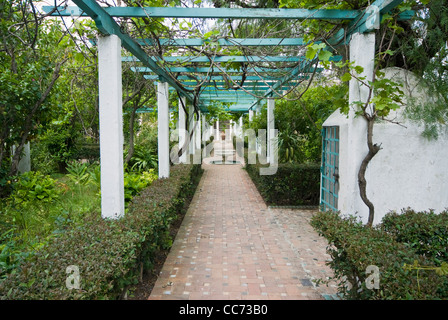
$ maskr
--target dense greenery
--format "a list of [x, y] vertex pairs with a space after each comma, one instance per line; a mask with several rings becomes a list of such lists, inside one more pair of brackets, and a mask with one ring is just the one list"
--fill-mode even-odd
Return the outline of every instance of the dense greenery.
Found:
[[[5, 198], [0, 205], [0, 277], [2, 278], [16, 268], [22, 262], [37, 251], [64, 229], [75, 226], [82, 226], [85, 218], [91, 215], [100, 216], [100, 166], [96, 164], [90, 164], [73, 161], [67, 164], [68, 173], [64, 175], [53, 175], [55, 178], [37, 171], [30, 171], [9, 182], [12, 186], [12, 191], [9, 197]], [[134, 196], [153, 182], [158, 177], [153, 168], [142, 172], [125, 172], [124, 181], [126, 208]]]
[[[276, 101], [274, 112], [275, 124], [275, 128], [278, 129], [279, 163], [291, 162], [300, 163], [308, 162], [313, 163], [320, 163], [321, 158], [322, 142], [321, 131], [323, 122], [327, 119], [329, 115], [341, 105], [347, 102], [347, 86], [343, 85], [321, 86], [315, 85], [307, 90], [300, 100], [280, 100]], [[252, 122], [245, 124], [250, 128], [258, 132], [258, 129], [267, 129], [267, 114], [266, 107], [263, 107], [258, 115], [255, 115]]]
[[266, 165], [254, 164], [247, 164], [246, 169], [249, 175], [267, 204], [275, 206], [319, 206], [320, 184], [320, 165], [316, 164], [285, 163], [278, 165], [277, 172], [272, 175], [260, 175], [260, 168]]
[[[338, 289], [345, 299], [448, 299], [448, 283], [447, 279], [448, 267], [446, 256], [446, 235], [448, 231], [448, 213], [444, 212], [439, 215], [426, 212], [415, 212], [407, 209], [401, 216], [391, 212], [384, 218], [382, 223], [375, 227], [364, 226], [356, 217], [343, 217], [338, 213], [329, 211], [316, 214], [312, 220], [313, 227], [328, 240], [329, 244], [327, 251], [332, 259], [327, 263], [334, 270], [334, 277], [329, 280], [338, 282]], [[377, 288], [370, 286], [372, 273], [367, 271], [367, 266], [375, 266], [379, 268], [379, 282]]]
[[[66, 225], [51, 237], [46, 244], [24, 262], [0, 284], [0, 298], [5, 299], [117, 299], [127, 287], [138, 282], [141, 269], [151, 269], [156, 251], [160, 248], [170, 248], [172, 241], [169, 232], [170, 224], [184, 213], [199, 181], [202, 170], [199, 165], [179, 165], [172, 168], [170, 178], [157, 180], [134, 198], [125, 217], [119, 220], [107, 220], [94, 213], [84, 215], [82, 223]], [[80, 289], [69, 289], [66, 285], [67, 274], [66, 267], [76, 265], [80, 272]]]

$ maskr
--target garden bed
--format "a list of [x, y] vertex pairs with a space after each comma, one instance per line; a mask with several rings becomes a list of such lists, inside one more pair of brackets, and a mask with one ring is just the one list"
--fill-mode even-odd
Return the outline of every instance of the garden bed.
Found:
[[[157, 262], [157, 254], [162, 250], [168, 250], [172, 244], [171, 224], [185, 213], [202, 173], [201, 165], [180, 165], [172, 167], [170, 178], [157, 180], [133, 199], [125, 216], [118, 220], [103, 219], [98, 215], [87, 216], [82, 225], [67, 229], [51, 238], [48, 243], [14, 272], [8, 275], [0, 284], [0, 299], [117, 299], [123, 296], [132, 285], [136, 285], [142, 277], [142, 270], [152, 270]], [[79, 269], [80, 281], [79, 289], [69, 287], [66, 281], [71, 279], [66, 268], [71, 266], [75, 266]]]

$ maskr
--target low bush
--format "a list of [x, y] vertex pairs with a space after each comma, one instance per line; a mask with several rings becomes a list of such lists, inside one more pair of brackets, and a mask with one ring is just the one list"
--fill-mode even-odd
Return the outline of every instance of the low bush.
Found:
[[[186, 206], [194, 193], [202, 172], [200, 165], [180, 165], [172, 167], [170, 178], [157, 180], [133, 199], [125, 216], [117, 220], [103, 219], [98, 215], [87, 215], [83, 224], [70, 227], [54, 235], [45, 246], [0, 282], [0, 299], [116, 299], [129, 285], [137, 283], [142, 267], [151, 268], [154, 254], [159, 248], [170, 246], [172, 241], [169, 235], [169, 224], [186, 210]], [[69, 266], [76, 266], [79, 270], [79, 289], [67, 285], [74, 275], [70, 273]]]
[[77, 160], [79, 160], [84, 159], [90, 161], [88, 162], [93, 162], [98, 161], [99, 163], [100, 157], [100, 149], [99, 144], [87, 143], [83, 143], [85, 144], [78, 144], [76, 148], [73, 155], [72, 159]]
[[403, 243], [412, 248], [419, 254], [424, 256], [429, 259], [433, 260], [435, 264], [439, 266], [443, 261], [448, 262], [448, 210], [436, 215], [435, 211], [423, 212], [417, 212], [411, 209], [402, 210], [401, 214], [394, 212], [390, 212], [382, 219], [381, 228], [385, 231], [393, 236], [398, 242]]
[[[418, 253], [413, 246], [397, 241], [396, 235], [392, 232], [388, 232], [380, 225], [372, 228], [364, 225], [354, 217], [342, 217], [337, 213], [329, 211], [317, 213], [312, 219], [311, 223], [317, 232], [328, 240], [327, 253], [332, 257], [328, 264], [333, 270], [335, 276], [329, 280], [338, 282], [338, 290], [345, 299], [391, 299], [395, 300], [402, 299], [448, 299], [448, 292], [443, 290], [446, 280], [446, 276], [442, 276], [434, 271], [434, 261]], [[369, 287], [371, 273], [367, 272], [369, 266], [378, 266], [379, 276], [378, 288]]]
[[43, 174], [39, 172], [29, 171], [19, 176], [15, 181], [12, 194], [10, 195], [10, 199], [15, 202], [21, 204], [29, 203], [34, 201], [51, 202], [58, 198], [60, 193], [56, 187], [56, 181], [49, 176]]
[[311, 206], [315, 206], [319, 205], [320, 187], [320, 165], [314, 164], [280, 163], [278, 166], [277, 172], [273, 175], [260, 175], [260, 168], [268, 166], [259, 164], [246, 164], [246, 170], [264, 199], [270, 205], [275, 205], [298, 206], [302, 205]]

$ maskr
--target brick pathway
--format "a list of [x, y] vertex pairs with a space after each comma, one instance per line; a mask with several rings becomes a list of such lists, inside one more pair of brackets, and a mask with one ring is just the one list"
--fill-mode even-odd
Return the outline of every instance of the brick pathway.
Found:
[[271, 209], [266, 206], [256, 188], [247, 174], [240, 165], [213, 165], [203, 164], [205, 171], [192, 202], [149, 299], [221, 299], [241, 300], [246, 299], [256, 300], [265, 299], [321, 299], [328, 298], [336, 293], [336, 288], [324, 286], [316, 287], [311, 280], [332, 275], [330, 270], [324, 263], [329, 257], [325, 254], [326, 241], [316, 234], [308, 222], [312, 214], [310, 210]]

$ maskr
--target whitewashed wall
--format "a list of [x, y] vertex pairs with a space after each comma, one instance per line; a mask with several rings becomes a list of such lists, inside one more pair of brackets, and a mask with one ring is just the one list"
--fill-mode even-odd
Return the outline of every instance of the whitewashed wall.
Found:
[[[388, 212], [392, 210], [399, 212], [404, 208], [410, 207], [416, 210], [423, 210], [434, 209], [437, 213], [448, 207], [448, 136], [441, 135], [438, 140], [430, 141], [420, 135], [424, 129], [404, 117], [402, 109], [390, 117], [402, 124], [401, 126], [387, 122], [377, 123], [374, 128], [374, 143], [381, 144], [382, 149], [372, 160], [366, 172], [367, 186], [367, 194], [375, 206], [375, 224], [381, 222], [382, 217]], [[359, 169], [361, 159], [367, 151], [366, 147], [360, 144], [352, 143], [350, 136], [354, 135], [365, 136], [365, 126], [359, 126], [360, 131], [353, 133], [353, 121], [363, 121], [363, 119], [349, 119], [337, 111], [325, 121], [324, 126], [340, 125], [340, 157], [339, 168], [340, 180], [338, 209], [347, 214], [358, 214], [365, 223], [368, 217], [368, 209], [359, 197], [359, 190], [353, 168]], [[416, 76], [409, 72], [398, 68], [389, 68], [384, 70], [386, 77], [403, 84], [403, 90], [407, 96], [419, 99], [427, 100], [421, 81]]]

